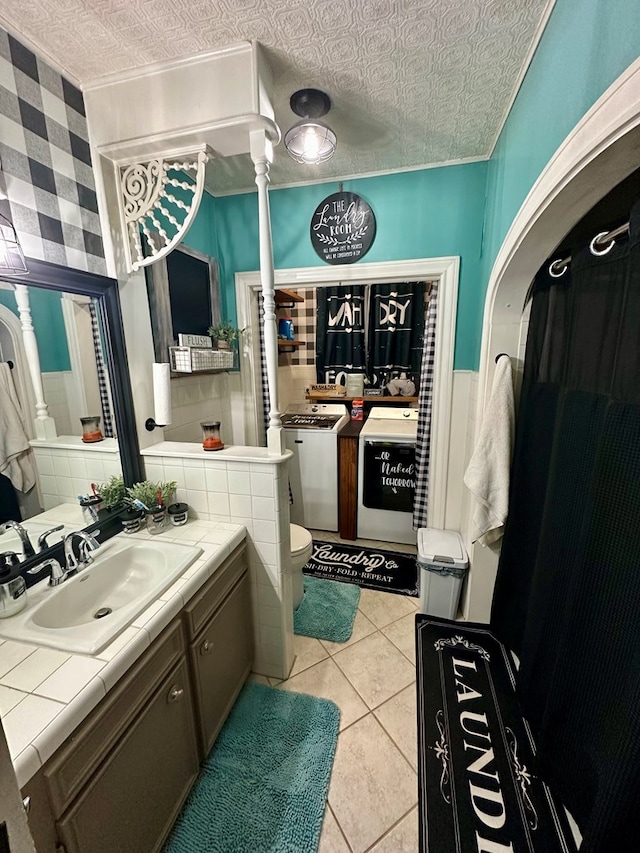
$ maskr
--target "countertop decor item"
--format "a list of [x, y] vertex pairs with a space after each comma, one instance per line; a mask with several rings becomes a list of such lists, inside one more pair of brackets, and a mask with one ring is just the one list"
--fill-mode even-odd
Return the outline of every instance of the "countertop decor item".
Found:
[[[148, 480], [137, 483], [126, 489], [126, 502], [131, 507], [135, 507], [136, 500], [142, 503], [148, 510], [160, 504], [164, 506], [172, 500], [178, 485], [175, 481], [167, 482], [159, 482], [155, 483]], [[161, 495], [161, 501], [157, 500], [159, 492]]]
[[202, 440], [203, 449], [209, 451], [214, 451], [223, 449], [224, 445], [220, 437], [220, 422], [216, 421], [210, 421], [206, 422], [202, 422], [201, 425], [203, 436], [203, 442]]
[[20, 564], [15, 554], [10, 552], [0, 554], [0, 618], [9, 617], [19, 612], [25, 607], [27, 602], [26, 585], [24, 578], [20, 575]]
[[101, 496], [92, 494], [93, 495], [78, 496], [79, 503], [82, 509], [83, 518], [86, 524], [89, 525], [98, 521], [98, 514], [104, 507], [103, 501]]
[[80, 418], [83, 430], [82, 439], [83, 443], [92, 443], [102, 441], [104, 437], [100, 428], [100, 416], [87, 416]]
[[125, 498], [125, 488], [122, 476], [113, 475], [107, 482], [100, 484], [97, 488], [97, 493], [102, 498], [104, 509], [114, 509], [123, 503]]
[[129, 508], [122, 511], [118, 516], [121, 522], [124, 533], [131, 534], [139, 531], [144, 515], [144, 511], [137, 508]]
[[161, 533], [165, 529], [167, 512], [165, 504], [156, 503], [148, 506], [148, 510], [145, 514], [147, 532], [154, 535]]
[[170, 523], [175, 526], [180, 526], [187, 523], [188, 517], [188, 504], [181, 502], [175, 503], [168, 506], [167, 510], [169, 517]]

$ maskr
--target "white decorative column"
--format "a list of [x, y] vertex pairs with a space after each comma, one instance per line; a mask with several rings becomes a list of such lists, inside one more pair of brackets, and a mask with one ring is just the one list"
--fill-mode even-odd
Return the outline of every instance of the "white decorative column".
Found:
[[286, 450], [278, 402], [277, 370], [278, 366], [277, 334], [275, 306], [273, 254], [268, 192], [270, 166], [273, 159], [273, 147], [264, 130], [250, 132], [250, 151], [256, 174], [255, 182], [258, 189], [258, 202], [261, 286], [264, 303], [264, 338], [270, 408], [267, 435], [267, 447], [270, 454], [281, 455]]
[[45, 401], [42, 382], [41, 371], [37, 341], [32, 321], [28, 289], [26, 285], [16, 283], [14, 292], [19, 314], [25, 351], [36, 402], [36, 417], [34, 421], [36, 438], [42, 440], [50, 440], [57, 437], [54, 419], [48, 415], [48, 407]]

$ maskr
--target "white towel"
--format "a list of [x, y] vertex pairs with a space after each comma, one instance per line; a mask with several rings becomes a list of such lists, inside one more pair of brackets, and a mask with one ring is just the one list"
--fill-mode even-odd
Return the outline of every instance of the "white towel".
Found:
[[15, 389], [9, 366], [5, 363], [0, 363], [0, 473], [9, 478], [14, 488], [25, 493], [29, 491], [35, 483], [35, 472], [32, 460], [32, 450], [24, 427], [20, 405]]
[[485, 411], [478, 441], [464, 476], [464, 483], [477, 500], [473, 518], [472, 540], [488, 546], [501, 538], [508, 511], [509, 479], [515, 419], [512, 368], [510, 357], [501, 356], [497, 362], [490, 399]]

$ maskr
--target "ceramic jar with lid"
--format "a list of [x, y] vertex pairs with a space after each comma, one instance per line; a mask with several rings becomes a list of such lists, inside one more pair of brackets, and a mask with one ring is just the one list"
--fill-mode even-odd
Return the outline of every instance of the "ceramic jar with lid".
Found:
[[20, 567], [16, 555], [11, 552], [0, 553], [0, 618], [9, 617], [19, 612], [25, 607], [27, 602], [26, 583], [20, 572]]

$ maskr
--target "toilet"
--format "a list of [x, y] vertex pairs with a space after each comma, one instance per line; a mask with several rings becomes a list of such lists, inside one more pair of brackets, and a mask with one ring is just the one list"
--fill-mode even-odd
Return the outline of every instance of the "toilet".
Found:
[[294, 610], [298, 608], [304, 595], [303, 580], [303, 568], [310, 558], [313, 550], [313, 545], [311, 533], [301, 526], [294, 524], [290, 524], [291, 569], [293, 600], [293, 606]]

